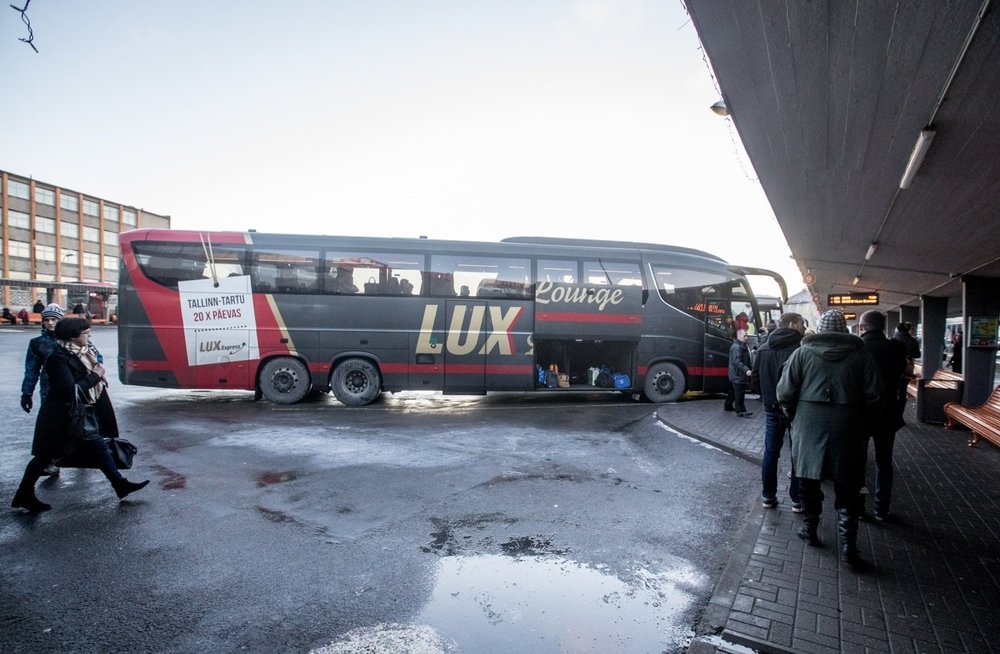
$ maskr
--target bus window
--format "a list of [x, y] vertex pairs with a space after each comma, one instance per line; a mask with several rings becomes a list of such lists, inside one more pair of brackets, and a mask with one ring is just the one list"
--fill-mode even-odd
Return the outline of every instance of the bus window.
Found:
[[[144, 275], [153, 281], [176, 290], [178, 281], [209, 279], [213, 277], [212, 266], [208, 265], [205, 247], [201, 243], [135, 242], [134, 247], [137, 262]], [[220, 278], [244, 274], [245, 247], [239, 246], [213, 244], [212, 249], [215, 277]]]
[[573, 284], [577, 283], [577, 275], [578, 261], [539, 259], [537, 262], [537, 269], [536, 280], [540, 282], [549, 282], [567, 284]]
[[495, 257], [482, 257], [458, 255], [433, 255], [431, 259], [430, 288], [431, 295], [474, 297], [499, 297], [511, 299], [529, 299], [533, 293], [529, 277], [530, 271], [530, 260]]
[[620, 286], [637, 286], [641, 287], [643, 283], [639, 264], [605, 261], [596, 262], [584, 262], [585, 279], [588, 284]]
[[422, 272], [424, 256], [420, 254], [402, 253], [365, 253], [335, 251], [327, 252], [323, 268], [325, 272], [323, 287], [325, 293], [334, 294], [396, 295], [419, 295], [422, 287]]
[[[729, 280], [721, 274], [697, 270], [668, 267], [660, 264], [651, 264], [651, 268], [658, 292], [662, 300], [673, 307], [700, 319], [706, 311], [706, 298], [724, 297], [720, 294], [728, 286]], [[727, 313], [727, 308], [715, 307], [712, 313], [723, 314]]]
[[263, 249], [255, 246], [251, 268], [251, 284], [254, 292], [294, 294], [314, 294], [319, 292], [317, 269], [319, 258], [318, 251], [312, 250], [277, 249]]

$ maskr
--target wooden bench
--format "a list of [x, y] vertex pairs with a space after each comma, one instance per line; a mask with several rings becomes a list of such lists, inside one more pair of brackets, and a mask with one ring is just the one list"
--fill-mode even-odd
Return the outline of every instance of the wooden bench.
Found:
[[923, 383], [926, 388], [943, 389], [954, 388], [955, 383], [964, 383], [964, 378], [963, 374], [950, 371], [943, 368], [938, 368], [934, 373], [930, 379], [923, 380], [918, 378], [914, 378], [908, 383], [907, 390], [907, 395], [916, 399], [918, 392], [918, 384]]
[[[34, 324], [41, 325], [42, 321], [40, 313], [33, 313], [29, 313], [29, 324]], [[103, 325], [108, 324], [108, 321], [102, 318], [95, 317], [91, 319], [91, 325]], [[66, 317], [78, 317], [76, 314], [68, 313], [67, 312]]]
[[947, 417], [946, 428], [955, 428], [959, 423], [972, 431], [972, 436], [968, 443], [968, 447], [975, 447], [981, 438], [985, 438], [1000, 447], [1000, 386], [997, 386], [983, 404], [975, 407], [967, 407], [954, 402], [945, 405], [944, 410]]

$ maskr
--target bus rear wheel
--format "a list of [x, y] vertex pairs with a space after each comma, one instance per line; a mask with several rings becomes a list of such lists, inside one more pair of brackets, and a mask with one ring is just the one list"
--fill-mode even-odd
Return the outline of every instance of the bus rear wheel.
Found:
[[679, 399], [684, 393], [686, 389], [686, 380], [684, 374], [678, 366], [672, 363], [664, 362], [655, 364], [648, 369], [645, 379], [644, 388], [644, 394], [649, 401], [656, 403], [672, 402]]
[[369, 404], [377, 398], [381, 391], [381, 379], [380, 374], [376, 366], [368, 360], [361, 358], [351, 358], [343, 361], [337, 365], [332, 376], [331, 383], [332, 390], [336, 398], [342, 403], [349, 406], [361, 406]]
[[279, 404], [294, 404], [303, 399], [308, 393], [311, 387], [311, 380], [309, 372], [305, 364], [300, 360], [289, 357], [278, 357], [267, 362], [261, 370], [259, 382], [260, 391], [265, 398], [272, 402]]

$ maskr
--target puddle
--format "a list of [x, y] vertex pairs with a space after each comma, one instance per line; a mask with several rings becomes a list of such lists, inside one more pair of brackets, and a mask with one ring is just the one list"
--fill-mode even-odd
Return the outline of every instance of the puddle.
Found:
[[498, 643], [506, 643], [505, 651], [522, 651], [537, 654], [551, 653], [682, 652], [694, 635], [690, 625], [693, 618], [689, 613], [695, 599], [695, 591], [709, 583], [707, 577], [688, 567], [656, 572], [638, 567], [623, 580], [606, 570], [596, 569], [562, 557], [518, 558], [501, 555], [443, 557], [437, 563], [437, 581], [430, 600], [413, 622], [430, 626], [464, 652], [490, 651]]

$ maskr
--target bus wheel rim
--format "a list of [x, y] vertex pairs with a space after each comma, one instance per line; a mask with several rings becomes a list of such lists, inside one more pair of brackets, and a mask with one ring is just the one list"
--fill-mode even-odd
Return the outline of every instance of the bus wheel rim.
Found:
[[294, 389], [298, 384], [298, 379], [294, 372], [288, 369], [282, 369], [274, 373], [271, 379], [272, 387], [279, 392], [286, 393]]

